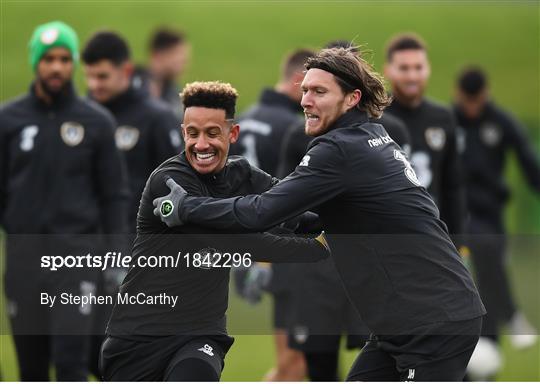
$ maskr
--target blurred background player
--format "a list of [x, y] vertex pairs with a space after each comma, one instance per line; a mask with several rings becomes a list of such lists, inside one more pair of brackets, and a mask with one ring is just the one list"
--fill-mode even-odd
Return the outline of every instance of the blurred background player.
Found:
[[[104, 106], [114, 115], [117, 125], [115, 136], [117, 146], [124, 154], [127, 162], [128, 176], [131, 193], [131, 199], [128, 216], [131, 233], [135, 233], [136, 219], [140, 198], [147, 179], [151, 172], [165, 160], [179, 153], [181, 149], [180, 125], [172, 112], [165, 103], [153, 99], [142, 91], [134, 88], [130, 83], [134, 67], [130, 57], [130, 50], [125, 40], [115, 32], [103, 31], [95, 34], [89, 39], [82, 53], [87, 84], [90, 98]], [[180, 105], [179, 97], [176, 102]]]
[[150, 38], [148, 47], [149, 53], [148, 68], [138, 68], [136, 74], [133, 78], [133, 83], [136, 88], [142, 88], [150, 92], [152, 96], [165, 102], [170, 105], [178, 119], [179, 124], [182, 120], [183, 111], [180, 98], [181, 86], [179, 85], [180, 79], [184, 73], [186, 68], [189, 63], [191, 52], [191, 47], [182, 31], [167, 27], [161, 27], [156, 29]]
[[[342, 333], [347, 335], [346, 345], [348, 349], [362, 348], [370, 332], [364, 325], [346, 295], [336, 269], [330, 260], [323, 260], [316, 263], [305, 265], [286, 281], [293, 292], [293, 306], [291, 334], [289, 341], [291, 347], [302, 352], [306, 359], [309, 379], [313, 381], [339, 381], [339, 352]], [[279, 176], [283, 178], [294, 171], [306, 153], [309, 142], [313, 139], [305, 133], [304, 121], [289, 131], [283, 145]], [[408, 133], [404, 124], [384, 111], [383, 117], [375, 120], [381, 123], [396, 143], [406, 149], [409, 145]], [[324, 48], [344, 48], [356, 54], [360, 51], [347, 40], [337, 40], [328, 43]]]
[[[529, 347], [537, 342], [537, 331], [518, 309], [512, 294], [506, 266], [506, 232], [504, 223], [503, 212], [510, 195], [503, 173], [507, 154], [510, 150], [514, 151], [529, 184], [536, 192], [540, 192], [540, 165], [534, 149], [525, 134], [523, 127], [508, 113], [495, 104], [491, 99], [486, 75], [482, 69], [475, 67], [465, 68], [459, 75], [456, 86], [454, 111], [457, 117], [459, 129], [459, 145], [464, 167], [468, 219], [466, 231], [469, 235], [467, 244], [471, 251], [472, 260], [480, 293], [488, 313], [484, 317], [481, 342], [472, 357], [469, 369], [471, 377], [487, 380], [495, 374], [498, 367], [494, 365], [494, 369], [482, 378], [476, 375], [476, 366], [480, 360], [479, 353], [488, 353], [487, 349], [497, 349], [501, 326], [507, 325], [511, 343], [518, 349]], [[493, 357], [494, 361], [501, 358]]]
[[[89, 97], [106, 108], [114, 115], [116, 122], [115, 138], [117, 148], [123, 153], [126, 160], [129, 186], [131, 194], [127, 215], [129, 233], [136, 233], [136, 219], [141, 195], [148, 177], [153, 170], [165, 160], [179, 153], [181, 148], [180, 127], [176, 117], [167, 104], [151, 97], [148, 93], [134, 87], [131, 80], [133, 69], [128, 45], [119, 34], [109, 31], [103, 31], [95, 34], [89, 39], [82, 52]], [[96, 326], [90, 363], [92, 373], [99, 378], [98, 365], [99, 349], [103, 340], [106, 324], [113, 305], [102, 305], [97, 308]], [[115, 294], [127, 271], [123, 269], [109, 268], [104, 271], [104, 294]], [[129, 249], [123, 249], [123, 254], [129, 254]], [[129, 240], [124, 245], [132, 244]]]
[[464, 214], [464, 193], [460, 160], [457, 152], [455, 119], [450, 109], [438, 104], [424, 96], [431, 70], [428, 60], [426, 45], [419, 36], [412, 34], [399, 34], [391, 39], [386, 48], [386, 62], [384, 68], [384, 73], [391, 86], [391, 91], [393, 98], [392, 104], [387, 108], [388, 112], [402, 120], [405, 124], [411, 137], [411, 150], [410, 159], [419, 180], [432, 196], [440, 211], [441, 219], [447, 224], [450, 235], [462, 233]]
[[[59, 21], [40, 25], [34, 32], [30, 41], [30, 65], [36, 76], [28, 94], [3, 105], [0, 112], [0, 222], [8, 235], [5, 289], [9, 304], [9, 312], [22, 381], [45, 381], [49, 379], [49, 364], [54, 363], [57, 381], [87, 381], [89, 344], [94, 311], [74, 305], [56, 305], [51, 308], [40, 304], [40, 293], [58, 294], [64, 292], [76, 295], [95, 294], [99, 272], [80, 268], [65, 268], [54, 272], [39, 267], [40, 254], [75, 254], [82, 251], [88, 252], [94, 245], [75, 235], [106, 233], [124, 233], [126, 229], [128, 191], [123, 158], [115, 146], [113, 118], [102, 108], [77, 96], [72, 84], [73, 73], [78, 60], [78, 39], [74, 29]], [[24, 236], [20, 241], [14, 234], [42, 234], [29, 241]]]
[[[283, 140], [291, 129], [303, 124], [304, 120], [300, 103], [302, 95], [300, 85], [304, 75], [304, 64], [315, 52], [308, 49], [296, 49], [284, 58], [281, 68], [279, 81], [274, 88], [267, 88], [262, 91], [259, 101], [239, 117], [238, 121], [241, 127], [238, 141], [232, 145], [230, 153], [244, 156], [252, 166], [258, 167], [269, 174], [275, 176], [279, 162], [280, 150]], [[269, 290], [273, 296], [273, 321], [275, 332], [276, 365], [264, 378], [268, 381], [303, 381], [306, 373], [305, 363], [301, 353], [289, 348], [287, 344], [287, 330], [290, 325], [290, 317], [293, 310], [291, 292], [292, 264], [276, 264], [271, 266], [256, 264], [246, 274], [244, 291], [250, 301], [255, 302], [259, 300], [263, 289]], [[237, 278], [243, 278], [237, 274]]]

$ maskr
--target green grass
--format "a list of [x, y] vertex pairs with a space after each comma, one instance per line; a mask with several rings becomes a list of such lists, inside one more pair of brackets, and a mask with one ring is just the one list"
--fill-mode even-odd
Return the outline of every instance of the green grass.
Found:
[[[328, 41], [339, 38], [353, 39], [372, 52], [371, 58], [377, 68], [382, 69], [384, 43], [395, 33], [402, 31], [414, 31], [422, 35], [429, 45], [433, 73], [427, 94], [446, 103], [451, 99], [453, 83], [456, 73], [463, 64], [476, 63], [486, 68], [490, 75], [494, 98], [514, 113], [526, 125], [537, 152], [540, 146], [539, 2], [517, 2], [357, 1], [336, 1], [330, 4], [322, 1], [153, 1], [54, 1], [0, 0], [0, 102], [26, 91], [33, 76], [27, 64], [27, 43], [33, 29], [37, 24], [55, 19], [65, 20], [76, 29], [83, 43], [97, 28], [111, 28], [128, 37], [135, 59], [144, 63], [146, 41], [151, 30], [162, 24], [177, 26], [187, 31], [193, 46], [193, 60], [182, 81], [205, 80], [223, 80], [231, 82], [240, 92], [239, 111], [255, 100], [262, 87], [274, 84], [277, 80], [279, 64], [284, 53], [298, 47], [320, 47]], [[240, 335], [228, 357], [223, 379], [228, 380], [259, 380], [273, 363], [272, 336], [252, 336]], [[512, 234], [540, 234], [540, 200], [528, 188], [512, 156], [507, 171], [514, 196], [507, 211], [507, 221]], [[511, 262], [518, 300], [536, 325], [540, 324], [539, 295], [540, 269], [533, 250], [529, 254], [521, 252]], [[514, 351], [504, 339], [503, 346], [506, 364], [498, 380], [540, 380], [540, 347], [521, 352]], [[269, 304], [252, 309], [233, 299], [229, 313], [233, 329], [236, 324], [256, 323], [258, 330], [269, 327]], [[0, 336], [0, 361], [4, 380], [17, 380], [15, 359], [10, 336]], [[5, 304], [0, 296], [0, 329], [5, 329]], [[354, 358], [354, 354], [348, 352], [342, 364], [343, 375]], [[81, 69], [76, 72], [76, 84], [81, 92], [85, 92]]]
[[[371, 58], [377, 69], [382, 69], [385, 43], [392, 35], [401, 31], [414, 31], [422, 35], [429, 45], [432, 73], [428, 94], [444, 103], [451, 100], [456, 73], [464, 64], [475, 63], [481, 65], [490, 73], [493, 97], [526, 124], [537, 152], [540, 148], [539, 5], [537, 1], [507, 2], [503, 1], [461, 2], [437, 1], [334, 1], [330, 7], [325, 1], [254, 1], [246, 0], [224, 1], [134, 1], [120, 0], [102, 1], [76, 0], [70, 1], [0, 0], [0, 102], [26, 91], [33, 76], [27, 62], [27, 42], [36, 24], [56, 19], [67, 21], [77, 30], [83, 44], [95, 30], [105, 28], [117, 30], [129, 40], [136, 61], [145, 62], [147, 37], [156, 26], [164, 24], [180, 27], [186, 31], [193, 46], [193, 60], [182, 81], [205, 80], [222, 80], [231, 82], [240, 92], [239, 111], [255, 100], [262, 87], [276, 83], [282, 57], [287, 51], [303, 46], [317, 48], [336, 38], [352, 39], [371, 52]], [[540, 233], [540, 201], [529, 191], [517, 169], [511, 165], [508, 172], [516, 197], [507, 214], [511, 230], [516, 233]], [[75, 74], [78, 88], [85, 93], [82, 69]]]

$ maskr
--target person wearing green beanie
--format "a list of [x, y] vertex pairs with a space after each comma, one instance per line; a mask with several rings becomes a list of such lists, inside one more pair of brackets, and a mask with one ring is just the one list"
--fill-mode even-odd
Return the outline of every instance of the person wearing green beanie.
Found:
[[48, 50], [55, 47], [62, 47], [67, 49], [70, 52], [73, 63], [77, 63], [79, 58], [79, 42], [76, 32], [68, 25], [60, 21], [53, 21], [39, 26], [35, 29], [29, 43], [29, 58], [32, 69], [35, 73], [39, 61]]
[[[0, 105], [0, 225], [6, 234], [6, 262], [4, 287], [10, 310], [9, 317], [21, 381], [49, 381], [50, 367], [54, 364], [55, 380], [60, 381], [88, 381], [90, 335], [93, 331], [96, 309], [64, 301], [60, 297], [74, 297], [77, 301], [94, 293], [101, 280], [100, 271], [84, 268], [65, 268], [53, 271], [39, 264], [45, 251], [57, 255], [74, 255], [77, 249], [87, 249], [92, 254], [100, 253], [94, 247], [102, 247], [96, 238], [102, 235], [127, 233], [127, 211], [129, 196], [124, 160], [116, 146], [114, 137], [115, 121], [109, 113], [95, 103], [78, 96], [73, 85], [74, 66], [78, 58], [78, 40], [72, 28], [61, 22], [52, 22], [37, 27], [30, 41], [30, 63], [34, 72], [34, 79], [26, 94]], [[44, 297], [51, 297], [50, 305], [44, 305]], [[62, 234], [61, 237], [44, 234]]]

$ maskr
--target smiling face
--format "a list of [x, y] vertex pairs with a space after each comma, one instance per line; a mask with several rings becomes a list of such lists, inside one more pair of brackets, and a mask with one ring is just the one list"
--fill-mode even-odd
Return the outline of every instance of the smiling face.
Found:
[[303, 94], [301, 104], [304, 109], [305, 119], [306, 117], [305, 130], [306, 134], [313, 137], [322, 135], [329, 129], [330, 125], [349, 109], [355, 105], [359, 100], [359, 95], [357, 100], [354, 93], [345, 96], [332, 73], [317, 68], [313, 68], [308, 70], [302, 82], [301, 88]]
[[430, 68], [426, 51], [422, 49], [408, 49], [404, 50], [395, 51], [392, 55], [389, 62], [385, 66], [385, 76], [391, 83], [393, 93], [398, 100], [407, 104], [416, 104], [422, 99], [430, 74]]
[[226, 163], [230, 144], [237, 141], [240, 127], [236, 124], [232, 124], [231, 120], [226, 118], [225, 110], [202, 107], [188, 107], [185, 111], [182, 128], [185, 144], [185, 149], [186, 157], [190, 164], [198, 173], [205, 174], [216, 173], [223, 169]]

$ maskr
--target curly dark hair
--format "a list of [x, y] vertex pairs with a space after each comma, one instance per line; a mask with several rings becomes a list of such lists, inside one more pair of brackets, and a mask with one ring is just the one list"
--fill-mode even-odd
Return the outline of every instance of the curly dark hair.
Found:
[[224, 83], [217, 81], [210, 82], [193, 82], [186, 85], [180, 96], [181, 96], [185, 109], [193, 106], [198, 107], [202, 107], [225, 110], [226, 118], [230, 119], [234, 117], [235, 113], [236, 101], [238, 97], [238, 93], [236, 89], [232, 87], [230, 83]]

